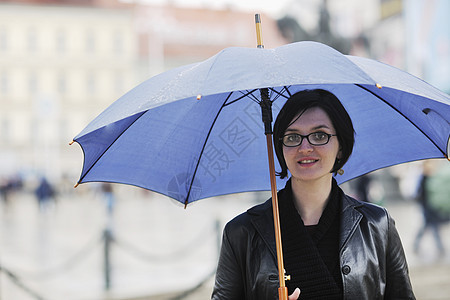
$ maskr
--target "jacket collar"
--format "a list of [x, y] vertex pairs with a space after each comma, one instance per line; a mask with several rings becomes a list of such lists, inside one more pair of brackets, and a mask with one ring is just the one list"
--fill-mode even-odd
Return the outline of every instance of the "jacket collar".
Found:
[[246, 212], [249, 214], [251, 222], [256, 230], [268, 247], [276, 262], [277, 257], [276, 253], [276, 249], [275, 234], [273, 218], [272, 197], [265, 202], [250, 209]]
[[[273, 220], [272, 201], [271, 198], [263, 203], [252, 208], [247, 211], [251, 221], [256, 230], [268, 247], [276, 262], [276, 252], [275, 233]], [[340, 240], [340, 252], [346, 244], [348, 240], [355, 230], [363, 216], [357, 209], [363, 206], [365, 204], [342, 193], [341, 221]]]
[[363, 216], [361, 212], [357, 209], [365, 205], [361, 202], [356, 200], [344, 194], [343, 193], [341, 212], [341, 221], [340, 240], [340, 244], [339, 249], [341, 251], [357, 227]]

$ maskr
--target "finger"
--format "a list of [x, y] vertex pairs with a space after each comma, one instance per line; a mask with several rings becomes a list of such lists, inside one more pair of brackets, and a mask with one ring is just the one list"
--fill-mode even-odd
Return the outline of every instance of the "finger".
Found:
[[288, 297], [288, 300], [297, 300], [300, 294], [300, 289], [298, 288], [296, 288], [292, 294]]

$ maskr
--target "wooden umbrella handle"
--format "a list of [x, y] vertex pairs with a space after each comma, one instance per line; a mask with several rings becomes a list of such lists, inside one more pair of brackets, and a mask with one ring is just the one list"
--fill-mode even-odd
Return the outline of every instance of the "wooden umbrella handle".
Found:
[[278, 290], [279, 296], [279, 300], [288, 300], [288, 291], [285, 282], [284, 265], [282, 247], [281, 234], [279, 213], [277, 192], [275, 172], [274, 161], [273, 149], [272, 138], [272, 134], [266, 134], [267, 148], [268, 152], [269, 166], [271, 186], [272, 197], [273, 217], [274, 221], [275, 235], [277, 255], [278, 268], [279, 280], [280, 285]]
[[[288, 291], [285, 282], [284, 265], [282, 248], [281, 235], [279, 212], [278, 202], [276, 181], [273, 150], [272, 133], [272, 113], [270, 100], [267, 87], [260, 90], [261, 94], [261, 101], [262, 117], [265, 128], [265, 132], [267, 145], [269, 167], [271, 187], [272, 197], [273, 217], [274, 223], [276, 246], [279, 280], [280, 285], [278, 290], [279, 296], [279, 300], [288, 300]], [[257, 37], [257, 47], [263, 49], [261, 23], [260, 15], [256, 13], [255, 18]]]

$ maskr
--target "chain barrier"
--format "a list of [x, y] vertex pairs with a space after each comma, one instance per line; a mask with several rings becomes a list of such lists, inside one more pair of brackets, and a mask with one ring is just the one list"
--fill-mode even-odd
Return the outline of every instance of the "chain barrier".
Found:
[[4, 267], [5, 266], [0, 265], [0, 272], [2, 272], [10, 278], [13, 283], [24, 291], [28, 294], [34, 298], [38, 300], [45, 300], [44, 298], [34, 291], [28, 287], [24, 284], [23, 284], [22, 280], [18, 277], [12, 272]]
[[[25, 285], [22, 278], [29, 280], [44, 280], [61, 274], [76, 266], [78, 262], [82, 259], [99, 244], [105, 244], [106, 236], [103, 232], [100, 237], [97, 236], [66, 261], [53, 268], [37, 272], [17, 271], [13, 272], [1, 265], [0, 266], [0, 272], [4, 273], [19, 287], [24, 291], [36, 299], [41, 300], [45, 300], [44, 298]], [[200, 233], [191, 241], [179, 249], [170, 253], [158, 254], [152, 254], [144, 251], [124, 240], [116, 237], [114, 233], [109, 237], [112, 244], [141, 259], [152, 262], [173, 261], [175, 257], [179, 259], [185, 257], [186, 253], [193, 253], [193, 251], [189, 251], [219, 234], [219, 227], [217, 222], [213, 230], [209, 229]], [[173, 300], [181, 299], [187, 295], [192, 293], [199, 289], [208, 280], [215, 274], [215, 270], [206, 276], [207, 277], [194, 287], [173, 298]]]
[[215, 275], [216, 271], [216, 269], [215, 269], [207, 275], [204, 279], [195, 286], [183, 292], [178, 295], [171, 298], [168, 300], [179, 300], [183, 299], [188, 296], [194, 293], [198, 290], [202, 288], [204, 284], [208, 281]]
[[[17, 271], [13, 272], [1, 265], [0, 266], [0, 272], [2, 272], [10, 278], [16, 285], [35, 299], [44, 300], [44, 298], [32, 290], [23, 283], [23, 278], [34, 280], [44, 280], [58, 275], [74, 267], [78, 261], [82, 259], [88, 252], [95, 248], [95, 246], [103, 241], [103, 234], [100, 239], [97, 237], [91, 241], [84, 247], [69, 259], [60, 265], [54, 268], [43, 271], [32, 273], [24, 271]], [[20, 276], [16, 274], [21, 274]]]
[[189, 243], [178, 249], [169, 253], [159, 254], [154, 254], [144, 251], [128, 242], [120, 238], [114, 236], [113, 240], [115, 244], [127, 252], [133, 255], [149, 262], [173, 261], [175, 257], [177, 259], [184, 258], [187, 253], [193, 253], [189, 250], [205, 242], [217, 234], [217, 230], [215, 227], [214, 230], [209, 229], [204, 231], [200, 233], [192, 240]]
[[52, 277], [60, 275], [62, 273], [66, 272], [70, 269], [76, 266], [77, 263], [86, 256], [89, 252], [93, 250], [97, 244], [101, 244], [104, 238], [103, 235], [99, 238], [98, 236], [90, 241], [82, 248], [70, 258], [56, 267], [42, 271], [34, 272], [20, 271], [16, 270], [16, 273], [21, 274], [21, 276], [27, 279], [38, 280], [45, 280]]

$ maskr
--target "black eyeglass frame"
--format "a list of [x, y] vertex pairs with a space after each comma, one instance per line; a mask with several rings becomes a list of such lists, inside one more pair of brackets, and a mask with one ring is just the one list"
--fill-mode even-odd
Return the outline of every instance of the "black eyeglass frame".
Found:
[[[329, 142], [332, 136], [338, 136], [335, 134], [330, 134], [323, 132], [313, 132], [307, 135], [303, 135], [296, 133], [291, 133], [287, 134], [280, 138], [280, 140], [285, 147], [296, 147], [300, 146], [305, 138], [307, 138], [306, 139], [310, 145], [316, 146], [320, 146], [325, 145]], [[316, 143], [312, 143], [309, 138], [310, 136], [314, 134], [318, 134], [319, 133], [326, 135], [328, 138], [326, 141], [326, 142], [318, 144]], [[284, 139], [286, 136], [290, 136], [293, 135], [300, 136], [301, 138], [299, 144], [289, 146], [284, 143]]]

